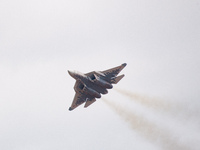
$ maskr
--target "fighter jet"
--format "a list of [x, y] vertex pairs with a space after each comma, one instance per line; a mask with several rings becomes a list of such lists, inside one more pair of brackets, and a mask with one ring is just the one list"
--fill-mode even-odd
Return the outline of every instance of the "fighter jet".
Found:
[[93, 71], [85, 74], [78, 72], [76, 72], [68, 71], [69, 75], [75, 79], [76, 81], [74, 87], [75, 92], [76, 92], [72, 103], [70, 108], [69, 106], [69, 109], [70, 111], [74, 109], [85, 102], [84, 108], [85, 107], [86, 108], [87, 107], [96, 101], [96, 98], [101, 98], [101, 94], [107, 94], [108, 92], [107, 88], [108, 89], [112, 89], [113, 87], [112, 83], [113, 84], [117, 84], [124, 76], [124, 75], [117, 76], [122, 69], [126, 66], [126, 63], [123, 64], [114, 68], [103, 71]]

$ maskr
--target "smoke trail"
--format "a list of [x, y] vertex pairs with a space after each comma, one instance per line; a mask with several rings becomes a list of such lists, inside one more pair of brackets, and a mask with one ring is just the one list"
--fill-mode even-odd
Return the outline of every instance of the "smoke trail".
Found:
[[155, 108], [153, 109], [164, 111], [172, 115], [174, 116], [172, 117], [179, 117], [178, 119], [182, 118], [182, 121], [188, 121], [188, 118], [194, 118], [193, 122], [196, 121], [198, 125], [199, 123], [199, 119], [198, 119], [200, 115], [199, 110], [200, 109], [193, 109], [188, 105], [181, 103], [183, 104], [179, 104], [175, 102], [172, 103], [164, 101], [161, 99], [150, 97], [146, 96], [141, 94], [133, 93], [132, 92], [120, 89], [114, 89], [118, 92], [130, 98], [130, 99], [138, 102], [145, 106], [149, 107], [150, 108]]
[[156, 98], [152, 98], [147, 96], [135, 93], [130, 92], [125, 90], [118, 89], [114, 89], [118, 92], [128, 97], [132, 100], [134, 100], [146, 106], [151, 107], [155, 109], [168, 110], [172, 108], [172, 105], [171, 104], [161, 100], [161, 99]]
[[173, 136], [169, 135], [169, 133], [165, 130], [160, 129], [154, 124], [150, 122], [146, 119], [138, 116], [127, 110], [119, 106], [114, 103], [103, 98], [103, 101], [110, 107], [124, 120], [130, 124], [132, 129], [138, 132], [146, 138], [152, 141], [153, 142], [155, 142], [161, 146], [162, 146], [163, 149], [169, 150], [190, 150], [185, 145], [181, 145], [176, 142]]

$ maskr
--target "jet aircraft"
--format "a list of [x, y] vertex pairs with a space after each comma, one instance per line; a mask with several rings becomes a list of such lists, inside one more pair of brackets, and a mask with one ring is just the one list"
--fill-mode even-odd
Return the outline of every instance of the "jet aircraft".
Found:
[[72, 78], [73, 77], [76, 81], [74, 87], [75, 92], [76, 92], [72, 103], [70, 108], [69, 106], [69, 109], [70, 111], [74, 109], [85, 102], [84, 108], [85, 107], [86, 108], [87, 107], [96, 101], [96, 98], [101, 98], [101, 94], [107, 94], [108, 92], [107, 88], [108, 89], [112, 89], [113, 87], [112, 83], [113, 84], [117, 84], [124, 76], [124, 74], [119, 76], [117, 76], [122, 69], [126, 66], [126, 63], [123, 64], [114, 68], [103, 71], [94, 71], [84, 74], [79, 72], [75, 72], [69, 71], [68, 72]]

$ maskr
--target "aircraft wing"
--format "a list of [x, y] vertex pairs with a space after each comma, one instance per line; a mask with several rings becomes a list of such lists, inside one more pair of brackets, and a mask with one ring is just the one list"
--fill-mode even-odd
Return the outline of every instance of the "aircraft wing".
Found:
[[117, 77], [117, 76], [120, 72], [126, 65], [126, 63], [125, 63], [121, 65], [104, 71], [93, 71], [85, 74], [85, 75], [91, 77], [89, 78], [94, 78], [94, 74], [100, 76], [100, 78], [101, 78], [107, 81], [107, 82], [115, 84], [119, 82], [124, 76], [125, 75], [121, 75]]
[[96, 99], [94, 98], [88, 98], [87, 95], [78, 93], [77, 91], [74, 97], [74, 99], [70, 108], [69, 109], [69, 110], [73, 110], [74, 109], [85, 102], [86, 102], [84, 106], [86, 108], [87, 107], [96, 101]]
[[116, 77], [120, 72], [126, 65], [126, 63], [123, 64], [114, 68], [109, 69], [104, 71], [101, 71], [102, 75], [103, 73], [105, 77], [108, 78]]
[[96, 72], [98, 71], [94, 71], [84, 74], [87, 76], [93, 76], [91, 75], [95, 74], [109, 78], [111, 78], [117, 76], [120, 72], [126, 65], [126, 63], [125, 63], [121, 65], [104, 71], [100, 71]]
[[88, 95], [85, 93], [80, 92], [77, 87], [80, 86], [81, 83], [78, 79], [75, 84], [74, 88], [76, 92], [72, 103], [70, 108], [69, 109], [69, 110], [73, 110], [74, 109], [85, 102], [86, 102], [84, 107], [87, 107], [96, 101], [96, 99], [90, 95]]
[[[68, 109], [71, 110], [72, 110], [80, 105], [86, 101], [87, 97], [87, 95], [83, 93], [83, 94], [75, 90], [76, 91], [73, 101], [70, 108]], [[75, 89], [76, 89], [76, 88], [80, 83], [80, 81], [76, 81], [74, 88]]]
[[70, 106], [69, 110], [72, 110], [80, 105], [85, 102], [87, 98], [86, 95], [78, 93], [77, 91], [76, 93], [73, 100], [71, 107]]

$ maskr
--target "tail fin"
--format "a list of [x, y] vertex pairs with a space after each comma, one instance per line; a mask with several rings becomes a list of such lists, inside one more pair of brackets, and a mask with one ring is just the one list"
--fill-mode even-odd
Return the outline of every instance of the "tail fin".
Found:
[[117, 76], [116, 78], [112, 79], [111, 83], [116, 84], [126, 75], [122, 74], [124, 75]]
[[86, 108], [87, 107], [96, 101], [96, 99], [94, 98], [91, 100], [87, 100], [84, 106]]

